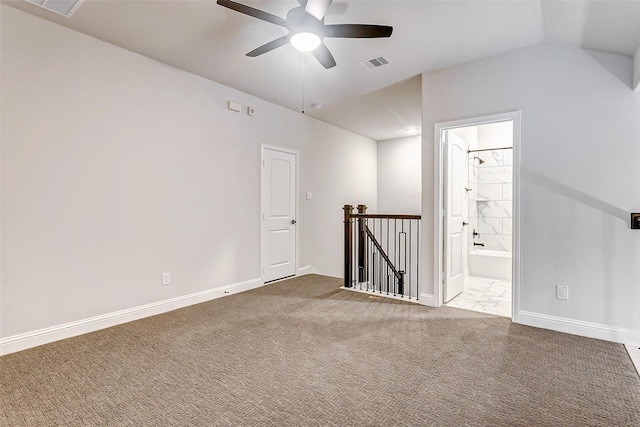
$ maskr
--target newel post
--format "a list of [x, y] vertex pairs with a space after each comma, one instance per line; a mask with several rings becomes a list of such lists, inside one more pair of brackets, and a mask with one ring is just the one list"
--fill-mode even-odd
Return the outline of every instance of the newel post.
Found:
[[351, 215], [353, 212], [353, 206], [349, 205], [344, 205], [343, 209], [344, 211], [344, 287], [348, 288], [352, 286], [352, 258], [353, 260], [352, 251], [352, 222]]
[[[363, 283], [367, 281], [366, 252], [366, 233], [365, 229], [366, 223], [366, 218], [359, 218], [358, 221], [358, 277], [359, 283]], [[366, 205], [361, 204], [357, 206], [358, 214], [366, 214], [367, 209]]]

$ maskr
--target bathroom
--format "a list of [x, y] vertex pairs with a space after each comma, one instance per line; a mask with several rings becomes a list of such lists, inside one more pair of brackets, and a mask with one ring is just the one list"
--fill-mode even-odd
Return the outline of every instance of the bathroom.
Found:
[[467, 149], [467, 167], [464, 185], [464, 190], [468, 208], [464, 239], [468, 243], [462, 247], [466, 254], [466, 265], [464, 271], [464, 290], [446, 303], [450, 306], [511, 317], [512, 279], [513, 158], [513, 120], [500, 122], [453, 129], [448, 130], [465, 141]]

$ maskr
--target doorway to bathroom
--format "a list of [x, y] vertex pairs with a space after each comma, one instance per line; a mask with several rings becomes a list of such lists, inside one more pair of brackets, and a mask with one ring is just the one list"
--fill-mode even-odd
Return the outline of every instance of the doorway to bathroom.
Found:
[[438, 201], [439, 210], [438, 266], [439, 302], [444, 305], [508, 317], [516, 320], [517, 308], [518, 232], [518, 211], [517, 206], [518, 192], [519, 112], [436, 125], [436, 137], [439, 142], [436, 155], [440, 162]]

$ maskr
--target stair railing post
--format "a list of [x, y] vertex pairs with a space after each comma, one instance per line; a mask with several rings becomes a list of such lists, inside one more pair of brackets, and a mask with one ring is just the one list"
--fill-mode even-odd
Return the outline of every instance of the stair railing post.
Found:
[[[367, 270], [366, 261], [367, 257], [366, 250], [366, 233], [365, 229], [366, 223], [366, 218], [359, 218], [358, 221], [358, 277], [359, 283], [365, 283], [367, 280]], [[365, 214], [367, 209], [366, 205], [361, 204], [357, 206], [358, 214]]]
[[352, 205], [344, 205], [343, 209], [344, 211], [344, 287], [349, 289], [352, 285], [352, 261], [353, 257], [352, 246], [352, 221], [351, 216], [354, 209]]

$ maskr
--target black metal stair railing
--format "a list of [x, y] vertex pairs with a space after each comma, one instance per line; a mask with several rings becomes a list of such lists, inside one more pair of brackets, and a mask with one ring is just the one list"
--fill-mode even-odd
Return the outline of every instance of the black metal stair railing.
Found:
[[377, 293], [418, 300], [419, 272], [419, 229], [420, 215], [367, 214], [365, 205], [357, 205], [358, 212], [353, 214], [354, 206], [344, 205], [345, 240], [345, 268], [344, 287]]

